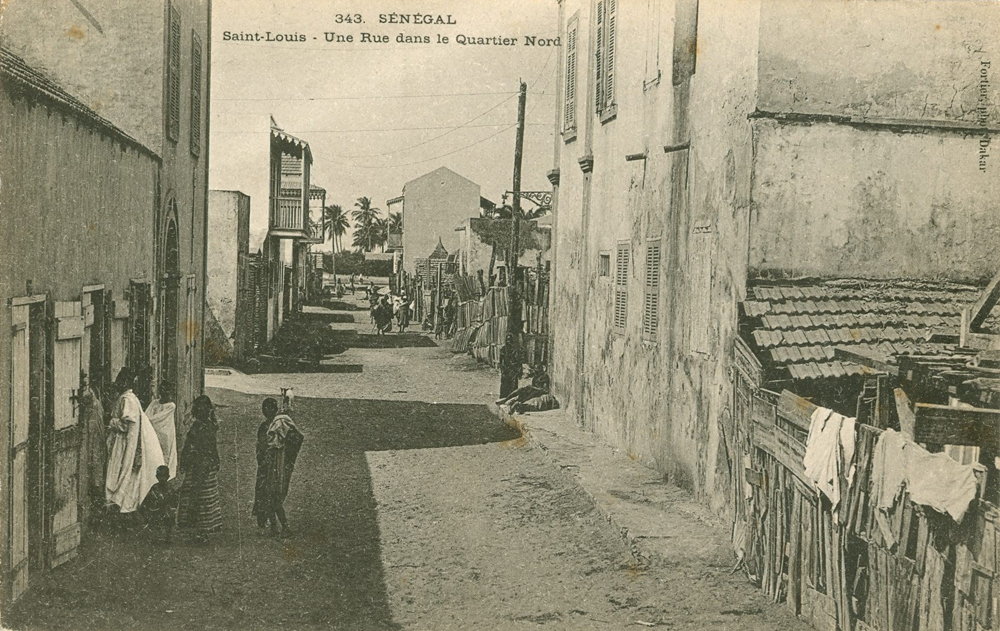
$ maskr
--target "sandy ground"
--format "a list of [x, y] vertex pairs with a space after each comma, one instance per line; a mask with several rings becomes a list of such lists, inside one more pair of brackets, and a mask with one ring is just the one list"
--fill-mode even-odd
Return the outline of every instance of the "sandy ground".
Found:
[[[539, 450], [488, 413], [483, 404], [495, 395], [497, 375], [438, 347], [397, 348], [348, 348], [331, 360], [362, 365], [362, 372], [329, 374], [209, 375], [209, 394], [219, 407], [222, 497], [226, 530], [202, 546], [182, 536], [169, 546], [153, 543], [145, 531], [101, 529], [90, 534], [79, 558], [36, 582], [15, 608], [4, 612], [4, 625], [19, 629], [570, 629], [801, 629], [784, 608], [764, 603], [756, 590], [723, 568], [682, 563], [641, 568], [572, 477]], [[262, 395], [274, 395], [282, 386], [296, 388], [295, 418], [306, 438], [286, 505], [294, 535], [285, 541], [259, 533], [250, 514], [255, 466], [253, 444]]]

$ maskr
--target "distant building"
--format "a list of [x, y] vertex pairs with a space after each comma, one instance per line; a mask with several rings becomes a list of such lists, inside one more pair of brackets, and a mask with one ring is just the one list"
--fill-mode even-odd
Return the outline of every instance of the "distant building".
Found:
[[495, 205], [480, 195], [480, 186], [444, 166], [406, 183], [403, 188], [403, 195], [386, 201], [389, 212], [396, 212], [401, 205], [404, 221], [404, 227], [402, 239], [402, 261], [404, 270], [414, 273], [416, 261], [421, 253], [433, 250], [440, 241], [447, 250], [458, 249], [458, 238], [454, 230], [457, 224], [466, 219], [479, 216], [484, 209], [492, 210]]
[[308, 210], [310, 202], [310, 171], [313, 159], [308, 143], [285, 132], [271, 119], [269, 166], [269, 227], [263, 250], [266, 263], [267, 311], [264, 344], [270, 341], [282, 323], [286, 315], [300, 308], [300, 298], [304, 297], [306, 288], [306, 256], [309, 244], [314, 241], [309, 222]]
[[206, 362], [217, 365], [245, 359], [249, 345], [248, 339], [252, 321], [247, 293], [249, 289], [249, 227], [251, 199], [241, 191], [224, 191], [214, 190], [209, 192], [209, 238], [211, 242], [208, 258], [208, 280], [207, 291], [208, 311], [207, 324], [209, 336], [206, 340]]

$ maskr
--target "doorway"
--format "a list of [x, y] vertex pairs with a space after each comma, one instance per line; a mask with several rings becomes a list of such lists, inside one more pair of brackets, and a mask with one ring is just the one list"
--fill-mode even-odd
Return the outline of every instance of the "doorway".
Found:
[[180, 277], [177, 227], [175, 221], [170, 220], [166, 231], [162, 285], [162, 317], [160, 331], [161, 335], [159, 376], [161, 380], [165, 379], [177, 384], [177, 339]]

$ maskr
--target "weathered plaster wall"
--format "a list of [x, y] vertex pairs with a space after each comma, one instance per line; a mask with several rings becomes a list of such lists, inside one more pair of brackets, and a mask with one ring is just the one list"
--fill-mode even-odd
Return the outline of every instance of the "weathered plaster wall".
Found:
[[[617, 116], [603, 124], [585, 98], [578, 106], [579, 133], [561, 147], [556, 236], [557, 272], [552, 321], [555, 328], [553, 372], [556, 393], [582, 424], [635, 458], [652, 465], [720, 507], [728, 497], [726, 426], [730, 420], [728, 363], [737, 303], [744, 293], [752, 155], [751, 130], [747, 117], [755, 104], [758, 2], [702, 3], [698, 17], [697, 64], [690, 88], [672, 85], [675, 3], [661, 2], [659, 7], [619, 2]], [[661, 240], [658, 332], [654, 340], [643, 340], [642, 329], [648, 240]], [[589, 3], [566, 2], [564, 19], [579, 18], [581, 39], [577, 85], [581, 94], [592, 92], [587, 73], [593, 73]], [[630, 245], [626, 332], [613, 331], [615, 254], [619, 241]], [[587, 154], [593, 154], [593, 174], [584, 175], [576, 161]], [[665, 154], [662, 147], [689, 140], [691, 150]], [[599, 255], [610, 256], [610, 276], [598, 275]], [[646, 160], [626, 161], [624, 156], [646, 151]]]
[[750, 265], [757, 274], [947, 277], [970, 281], [995, 274], [1000, 228], [995, 157], [979, 161], [985, 132], [1000, 127], [1000, 93], [993, 78], [991, 47], [1000, 31], [1000, 12], [994, 2], [832, 1], [804, 3], [769, 0], [762, 11], [759, 110], [776, 114], [779, 121], [757, 118], [757, 159], [754, 177], [755, 208]]
[[978, 171], [975, 139], [953, 134], [899, 134], [888, 131], [859, 130], [840, 125], [781, 125], [771, 121], [758, 121], [754, 197], [755, 205], [751, 260], [756, 272], [789, 272], [794, 274], [881, 277], [942, 277], [972, 281], [996, 274], [1000, 249], [1000, 191], [994, 178]]
[[403, 194], [404, 231], [403, 236], [403, 264], [406, 271], [414, 273], [414, 259], [427, 257], [435, 248], [440, 238], [446, 250], [450, 253], [459, 248], [459, 237], [455, 229], [464, 219], [479, 216], [480, 186], [445, 167], [441, 167], [404, 185]]
[[[162, 2], [134, 2], [127, 0], [93, 0], [86, 3], [87, 10], [99, 26], [100, 30], [71, 2], [40, 2], [28, 0], [3, 2], [0, 35], [3, 45], [24, 58], [28, 63], [56, 80], [63, 88], [158, 154], [161, 150], [164, 128], [161, 116], [163, 110], [164, 10]], [[115, 60], [113, 71], [108, 66], [108, 59]]]
[[[768, 111], [812, 113], [913, 120], [976, 121], [981, 63], [997, 54], [996, 44], [1000, 26], [1000, 12], [994, 2], [958, 0], [928, 2], [908, 0], [815, 1], [769, 0], [763, 4], [761, 27], [759, 108]], [[990, 91], [989, 123], [995, 128], [1000, 120], [1000, 97], [994, 89]]]
[[691, 487], [715, 509], [726, 509], [730, 498], [729, 457], [739, 458], [732, 423], [730, 371], [738, 303], [745, 296], [746, 262], [753, 154], [751, 125], [746, 117], [753, 111], [757, 89], [757, 54], [761, 1], [716, 3], [699, 2], [696, 70], [691, 80], [688, 133], [691, 145], [687, 167], [686, 212], [671, 215], [670, 224], [675, 226], [676, 256], [669, 258], [667, 293], [673, 304], [664, 324], [672, 333], [668, 362], [671, 367], [667, 411], [671, 429], [660, 450], [666, 458], [665, 470]]
[[249, 220], [250, 198], [241, 192], [212, 190], [209, 194], [209, 226], [208, 237], [211, 242], [208, 260], [208, 279], [207, 296], [208, 304], [229, 345], [228, 350], [232, 350], [231, 340], [234, 334], [236, 314], [240, 252], [248, 247], [246, 240], [241, 243], [241, 237], [247, 237], [248, 229], [243, 222]]

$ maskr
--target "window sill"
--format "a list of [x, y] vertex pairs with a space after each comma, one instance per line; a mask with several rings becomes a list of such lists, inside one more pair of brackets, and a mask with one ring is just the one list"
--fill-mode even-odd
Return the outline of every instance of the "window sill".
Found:
[[563, 137], [563, 141], [565, 144], [569, 144], [577, 139], [577, 128], [572, 128], [574, 129], [567, 130], [562, 133]]
[[662, 76], [662, 71], [658, 71], [657, 75], [655, 78], [644, 81], [643, 90], [646, 91], [658, 87]]
[[602, 125], [606, 124], [616, 119], [617, 113], [617, 104], [613, 104], [600, 113], [600, 120]]
[[651, 350], [658, 349], [660, 343], [656, 340], [646, 339], [642, 339], [642, 347]]

